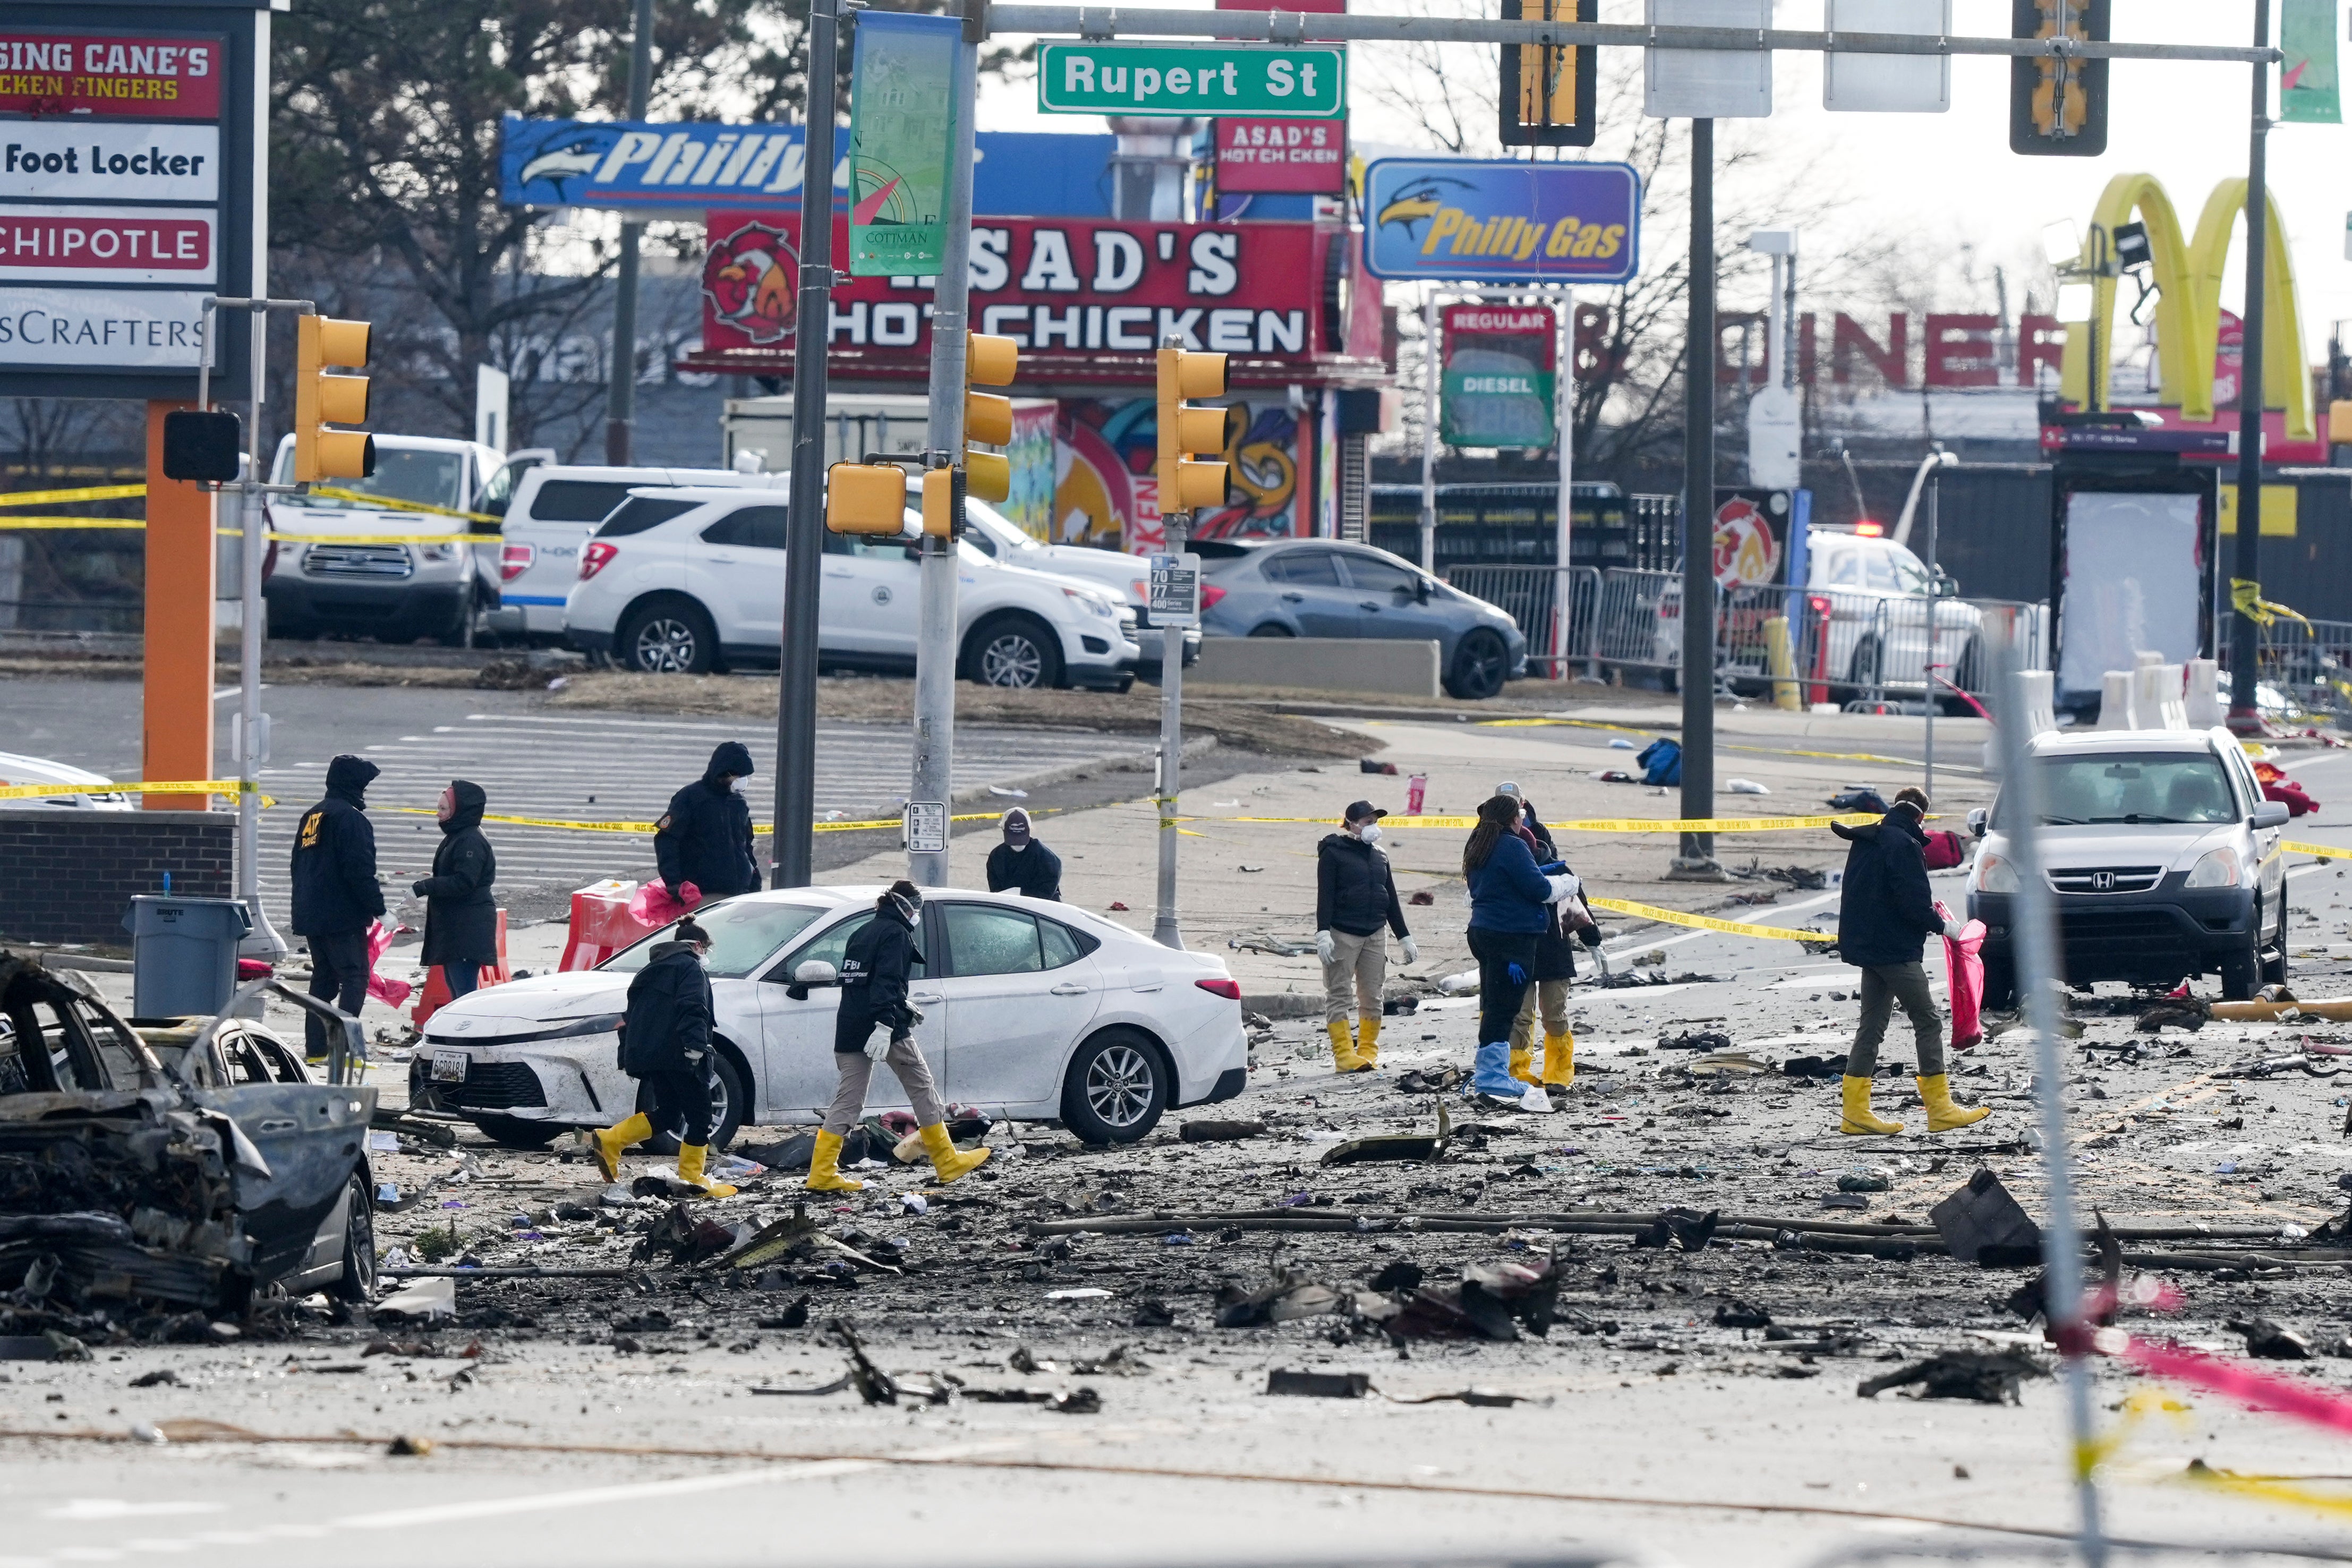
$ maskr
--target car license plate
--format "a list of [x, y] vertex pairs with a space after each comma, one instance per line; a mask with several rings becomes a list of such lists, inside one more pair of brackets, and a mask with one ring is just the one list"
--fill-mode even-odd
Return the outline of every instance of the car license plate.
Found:
[[457, 1051], [435, 1051], [432, 1060], [432, 1079], [434, 1082], [462, 1083], [466, 1079], [470, 1058], [467, 1052]]

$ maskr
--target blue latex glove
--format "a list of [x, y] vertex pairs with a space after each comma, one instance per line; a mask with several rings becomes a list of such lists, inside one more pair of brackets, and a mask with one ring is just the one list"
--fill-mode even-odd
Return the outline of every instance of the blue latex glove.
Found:
[[1548, 876], [1558, 875], [1565, 872], [1568, 868], [1564, 860], [1555, 860], [1538, 867], [1539, 873]]
[[1515, 962], [1507, 965], [1507, 973], [1513, 985], [1524, 985], [1528, 980], [1528, 975], [1522, 965]]

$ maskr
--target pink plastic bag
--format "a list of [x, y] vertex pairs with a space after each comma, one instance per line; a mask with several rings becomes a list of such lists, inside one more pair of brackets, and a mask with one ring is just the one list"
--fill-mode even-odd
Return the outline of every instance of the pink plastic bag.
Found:
[[664, 926], [682, 918], [703, 900], [698, 886], [690, 882], [680, 882], [678, 898], [673, 898], [659, 879], [646, 881], [631, 900], [628, 909], [632, 917], [649, 929]]
[[408, 983], [381, 976], [373, 973], [374, 967], [391, 943], [394, 935], [380, 921], [371, 925], [368, 934], [370, 972], [367, 982], [368, 995], [395, 1010], [404, 1005], [414, 989]]
[[[1979, 952], [1987, 931], [1982, 922], [1972, 919], [1964, 925], [1959, 938], [1946, 937], [1952, 1049], [1955, 1053], [1966, 1052], [1983, 1040], [1980, 1016], [1983, 984], [1983, 963]], [[1952, 916], [1939, 900], [1935, 909], [1948, 921]]]

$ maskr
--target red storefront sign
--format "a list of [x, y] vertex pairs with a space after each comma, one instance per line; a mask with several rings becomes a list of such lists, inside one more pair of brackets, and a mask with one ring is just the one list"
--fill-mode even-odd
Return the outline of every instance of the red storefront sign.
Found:
[[1225, 118], [1215, 121], [1216, 184], [1219, 195], [1267, 194], [1338, 194], [1345, 188], [1347, 161], [1345, 120], [1314, 121]]
[[204, 208], [175, 211], [86, 209], [61, 207], [0, 209], [0, 280], [28, 280], [151, 282], [206, 280], [214, 273], [214, 213]]
[[0, 111], [40, 116], [75, 114], [131, 119], [212, 120], [219, 118], [226, 51], [220, 38], [96, 35], [0, 28]]
[[[1209, 226], [1083, 219], [982, 218], [972, 231], [970, 316], [973, 331], [1012, 338], [1023, 349], [1024, 378], [1047, 368], [1068, 378], [1129, 384], [1166, 334], [1179, 334], [1191, 348], [1224, 352], [1240, 361], [1279, 362], [1293, 377], [1310, 358], [1348, 354], [1349, 344], [1328, 341], [1322, 287], [1332, 247], [1349, 244], [1344, 230], [1305, 223]], [[711, 212], [703, 276], [703, 349], [685, 363], [721, 370], [797, 346], [798, 213]], [[835, 373], [921, 376], [929, 360], [930, 284], [913, 279], [858, 278], [835, 289], [829, 338]], [[845, 219], [836, 215], [836, 245], [845, 244]]]

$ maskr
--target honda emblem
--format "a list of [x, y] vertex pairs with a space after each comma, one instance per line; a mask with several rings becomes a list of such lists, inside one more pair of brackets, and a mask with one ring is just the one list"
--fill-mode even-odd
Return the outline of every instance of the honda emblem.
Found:
[[2093, 873], [2091, 877], [2092, 890], [2099, 892], [2110, 892], [2114, 890], [2116, 880], [2116, 874], [2110, 870], [2100, 870]]

